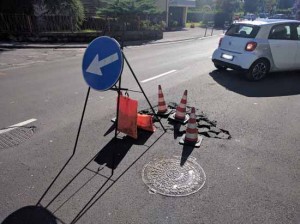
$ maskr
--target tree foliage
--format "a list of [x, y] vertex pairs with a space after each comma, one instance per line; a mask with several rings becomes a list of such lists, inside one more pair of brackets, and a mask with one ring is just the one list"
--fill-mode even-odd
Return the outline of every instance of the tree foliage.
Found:
[[246, 12], [255, 13], [257, 10], [259, 5], [259, 1], [257, 0], [245, 0], [244, 3], [244, 11]]
[[[84, 8], [82, 4], [81, 0], [42, 0], [44, 4], [45, 4], [49, 14], [54, 14], [63, 15], [72, 16], [76, 25], [78, 26], [83, 23], [84, 17]], [[37, 0], [40, 1], [42, 1], [41, 0]]]
[[217, 0], [216, 3], [217, 5], [216, 6], [217, 10], [218, 8], [225, 13], [230, 14], [231, 14], [239, 8], [239, 4], [238, 0]]
[[115, 18], [140, 15], [142, 14], [147, 15], [161, 13], [158, 9], [155, 4], [155, 0], [112, 0], [114, 1], [108, 0], [110, 1], [106, 1], [107, 5], [107, 6], [98, 10], [97, 13], [99, 15], [111, 17]]
[[294, 8], [297, 10], [295, 11], [300, 11], [300, 0], [297, 0], [294, 5]]
[[21, 14], [33, 15], [37, 16], [50, 15], [48, 14], [55, 15], [63, 15], [70, 16], [73, 20], [74, 25], [78, 27], [81, 25], [84, 19], [84, 9], [81, 0], [0, 0], [0, 12], [4, 13]]
[[212, 6], [213, 4], [213, 0], [196, 0], [196, 8], [201, 9], [205, 6], [208, 5]]
[[285, 9], [292, 8], [294, 3], [294, 0], [279, 0], [278, 3], [278, 8], [283, 9]]
[[299, 20], [300, 20], [300, 0], [297, 0], [294, 5], [294, 9], [296, 13], [296, 19]]
[[34, 11], [33, 10], [33, 4], [34, 0], [0, 0], [0, 12], [5, 13], [25, 14], [31, 15]]

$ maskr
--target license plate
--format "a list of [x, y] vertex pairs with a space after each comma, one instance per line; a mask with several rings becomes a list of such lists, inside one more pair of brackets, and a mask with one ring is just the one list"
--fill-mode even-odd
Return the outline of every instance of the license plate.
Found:
[[232, 61], [234, 57], [231, 55], [226, 54], [222, 54], [221, 57], [222, 58], [227, 60], [231, 60]]

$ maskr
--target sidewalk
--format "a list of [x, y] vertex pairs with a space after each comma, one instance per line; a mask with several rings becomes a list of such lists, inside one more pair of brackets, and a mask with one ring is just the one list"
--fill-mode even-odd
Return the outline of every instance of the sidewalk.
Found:
[[[188, 40], [196, 39], [204, 37], [206, 29], [197, 27], [199, 28], [183, 28], [182, 30], [176, 31], [167, 31], [163, 33], [163, 39], [152, 41], [137, 41], [125, 42], [124, 45], [127, 46], [147, 44], [155, 44], [159, 43], [172, 42]], [[50, 43], [48, 44], [42, 43], [8, 42], [0, 42], [0, 48], [51, 48], [55, 49], [64, 48], [85, 48], [89, 45], [86, 43]], [[213, 36], [214, 35], [219, 35], [223, 33], [223, 30], [213, 30]], [[206, 36], [210, 36], [212, 32], [212, 31], [209, 27], [207, 30]]]

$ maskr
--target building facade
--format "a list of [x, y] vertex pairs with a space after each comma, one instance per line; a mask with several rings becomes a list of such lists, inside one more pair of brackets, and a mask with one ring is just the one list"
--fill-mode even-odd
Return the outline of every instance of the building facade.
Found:
[[196, 5], [196, 0], [157, 0], [157, 4], [160, 9], [166, 12], [166, 22], [168, 27], [177, 26], [181, 27], [185, 26], [187, 18], [187, 11], [189, 7], [195, 7]]

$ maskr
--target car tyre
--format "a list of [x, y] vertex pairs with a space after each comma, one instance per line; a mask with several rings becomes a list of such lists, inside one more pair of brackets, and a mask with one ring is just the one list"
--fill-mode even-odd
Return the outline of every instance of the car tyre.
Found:
[[228, 68], [227, 67], [215, 64], [213, 65], [219, 70], [224, 71]]
[[268, 61], [264, 59], [260, 59], [256, 61], [255, 61], [246, 73], [246, 76], [248, 80], [253, 81], [258, 81], [264, 78], [268, 73], [270, 69], [270, 65]]

